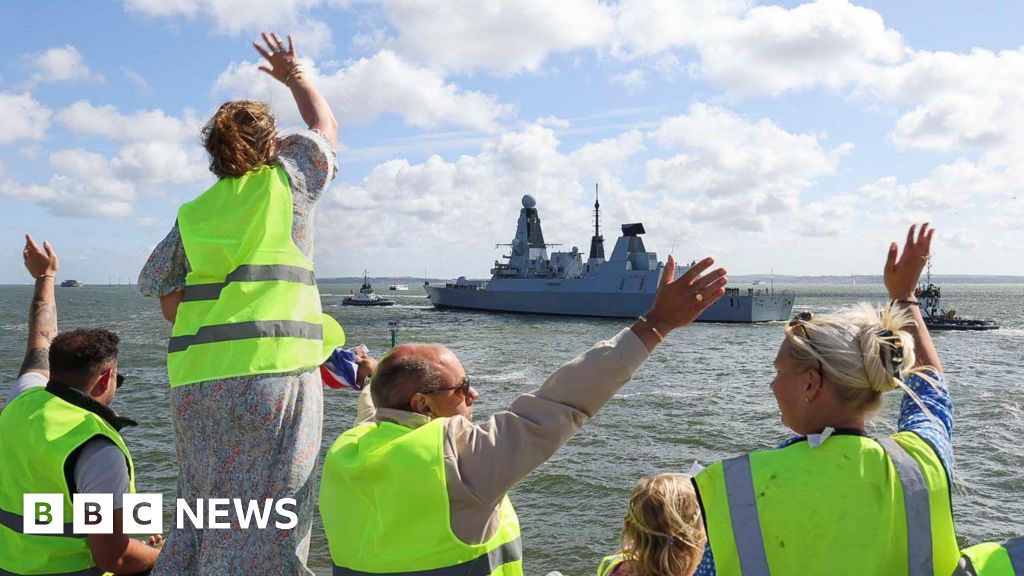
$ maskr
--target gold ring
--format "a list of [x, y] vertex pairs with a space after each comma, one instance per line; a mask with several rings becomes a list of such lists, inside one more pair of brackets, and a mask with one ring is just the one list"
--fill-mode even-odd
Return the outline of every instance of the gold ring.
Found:
[[695, 298], [698, 302], [702, 302], [704, 299], [704, 295], [698, 292], [699, 293], [695, 294]]

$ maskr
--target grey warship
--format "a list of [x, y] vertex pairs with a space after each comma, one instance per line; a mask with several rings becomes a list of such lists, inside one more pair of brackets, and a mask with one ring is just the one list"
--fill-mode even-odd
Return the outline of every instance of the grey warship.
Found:
[[[605, 259], [604, 239], [600, 232], [600, 204], [596, 198], [594, 206], [594, 232], [587, 261], [583, 262], [582, 253], [574, 246], [571, 251], [548, 253], [535, 200], [531, 195], [524, 195], [514, 240], [509, 244], [510, 254], [504, 256], [507, 262], [495, 261], [490, 282], [468, 280], [464, 277], [443, 286], [424, 285], [427, 294], [434, 308], [516, 313], [623, 318], [635, 317], [648, 311], [653, 303], [663, 265], [654, 252], [648, 252], [640, 236], [646, 232], [642, 223], [623, 224], [610, 258]], [[746, 323], [789, 320], [795, 298], [791, 292], [757, 289], [726, 288], [726, 294], [699, 317], [697, 321]], [[677, 277], [685, 271], [685, 265], [677, 268]]]

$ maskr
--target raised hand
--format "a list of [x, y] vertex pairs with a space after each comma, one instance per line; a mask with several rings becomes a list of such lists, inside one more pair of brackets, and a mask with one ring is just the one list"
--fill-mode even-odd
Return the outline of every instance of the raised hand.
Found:
[[44, 242], [43, 247], [39, 247], [30, 235], [26, 234], [26, 243], [23, 252], [24, 264], [31, 276], [35, 279], [45, 275], [54, 277], [59, 268], [59, 260], [56, 253], [48, 242]]
[[714, 264], [714, 259], [710, 257], [705, 258], [692, 267], [679, 278], [675, 279], [676, 264], [673, 256], [669, 256], [662, 273], [654, 303], [646, 318], [660, 331], [663, 336], [672, 330], [689, 324], [724, 294], [728, 280], [725, 268], [718, 268], [702, 276], [701, 274]]
[[269, 64], [261, 64], [259, 68], [287, 86], [293, 79], [297, 79], [301, 74], [301, 67], [295, 50], [295, 46], [291, 35], [287, 36], [288, 43], [287, 48], [276, 33], [267, 34], [266, 32], [260, 32], [267, 47], [262, 46], [257, 42], [253, 42], [253, 46], [256, 50]]
[[895, 300], [912, 298], [922, 271], [926, 264], [930, 255], [930, 247], [934, 229], [929, 227], [929, 223], [923, 223], [915, 235], [916, 224], [910, 226], [902, 254], [898, 254], [898, 246], [896, 242], [891, 243], [889, 249], [883, 275], [885, 285], [891, 298]]

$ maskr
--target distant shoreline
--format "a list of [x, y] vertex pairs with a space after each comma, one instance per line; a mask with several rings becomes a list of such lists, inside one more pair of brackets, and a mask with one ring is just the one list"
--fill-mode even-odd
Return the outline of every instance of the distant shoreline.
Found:
[[[883, 285], [882, 277], [878, 275], [837, 276], [833, 275], [812, 276], [774, 275], [774, 283], [783, 285]], [[1006, 275], [932, 275], [933, 283], [941, 286], [945, 284], [1024, 284], [1024, 276]], [[424, 277], [369, 277], [370, 282], [377, 288], [386, 290], [390, 284], [403, 284], [411, 288], [423, 285]], [[756, 281], [763, 287], [770, 286], [773, 277], [768, 274], [753, 274], [749, 275], [730, 275], [730, 284], [752, 284]], [[317, 278], [317, 283], [321, 285], [360, 285], [363, 280], [362, 276], [348, 277]], [[137, 284], [116, 284], [83, 282], [85, 287], [121, 286], [137, 288]], [[435, 284], [454, 281], [454, 278], [427, 278], [428, 281]], [[20, 284], [0, 284], [0, 286], [25, 286], [31, 283]], [[475, 280], [485, 281], [489, 278], [480, 278]]]
[[[883, 281], [881, 275], [860, 275], [838, 276], [834, 275], [812, 276], [774, 275], [774, 282], [781, 284], [808, 285], [882, 285]], [[1024, 276], [1004, 275], [933, 275], [931, 280], [938, 285], [947, 284], [1024, 284]], [[385, 285], [396, 284], [405, 284], [411, 287], [421, 285], [425, 279], [421, 277], [369, 277], [371, 284]], [[730, 275], [730, 282], [736, 284], [751, 284], [756, 281], [761, 285], [771, 284], [773, 277], [769, 274], [752, 274], [750, 275]], [[363, 277], [349, 277], [319, 278], [317, 282], [324, 285], [341, 284], [362, 284]], [[428, 278], [431, 283], [451, 282], [454, 278]], [[486, 277], [477, 280], [487, 281]]]

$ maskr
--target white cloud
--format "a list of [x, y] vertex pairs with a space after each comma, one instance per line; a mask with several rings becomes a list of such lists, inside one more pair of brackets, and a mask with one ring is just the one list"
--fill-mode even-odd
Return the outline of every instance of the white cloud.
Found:
[[133, 185], [112, 175], [109, 161], [102, 155], [79, 149], [70, 149], [53, 152], [49, 158], [50, 164], [57, 172], [46, 185], [21, 186], [11, 182], [5, 183], [4, 194], [41, 204], [54, 215], [78, 217], [121, 217], [131, 213], [135, 190]]
[[323, 22], [311, 16], [310, 10], [324, 4], [322, 0], [129, 0], [123, 0], [127, 11], [158, 18], [184, 17], [190, 19], [201, 17], [209, 18], [217, 32], [235, 37], [245, 34], [255, 35], [262, 30], [296, 30], [293, 35], [302, 53], [319, 53], [332, 45], [330, 28]]
[[608, 81], [612, 84], [617, 84], [622, 86], [626, 89], [627, 93], [634, 94], [643, 91], [646, 86], [646, 82], [644, 72], [639, 69], [633, 69], [628, 72], [611, 76]]
[[381, 4], [382, 10], [397, 33], [391, 44], [402, 56], [428, 66], [453, 71], [468, 71], [484, 69], [506, 76], [524, 71], [537, 72], [550, 53], [599, 47], [614, 31], [612, 8], [596, 0], [493, 0], [485, 2], [470, 2], [443, 0], [392, 0]]
[[852, 150], [852, 144], [845, 143], [829, 150], [822, 146], [823, 136], [811, 134], [792, 134], [765, 118], [752, 123], [724, 108], [697, 103], [685, 115], [664, 119], [650, 135], [662, 147], [683, 151], [669, 159], [649, 159], [646, 164], [647, 185], [666, 193], [678, 195], [690, 204], [692, 217], [716, 221], [729, 221], [745, 229], [766, 230], [772, 214], [789, 211], [799, 205], [799, 194], [820, 178], [834, 173], [841, 157]]
[[892, 207], [894, 211], [910, 211], [922, 217], [931, 218], [940, 213], [948, 213], [973, 207], [979, 202], [1006, 197], [1021, 189], [1021, 184], [1000, 168], [983, 162], [977, 163], [961, 158], [951, 163], [940, 165], [927, 177], [905, 185], [893, 176], [884, 177], [860, 187], [860, 193], [868, 200]]
[[[384, 50], [370, 58], [363, 58], [332, 74], [321, 74], [312, 62], [307, 61], [306, 69], [331, 105], [341, 124], [367, 124], [388, 113], [398, 114], [409, 125], [430, 129], [446, 126], [457, 126], [492, 132], [499, 129], [501, 119], [513, 115], [513, 107], [501, 103], [494, 97], [479, 92], [463, 90], [429, 69], [410, 65], [392, 52]], [[230, 97], [253, 97], [255, 92], [270, 95], [265, 99], [275, 104], [277, 115], [296, 122], [297, 116], [289, 91], [257, 69], [256, 63], [231, 64], [217, 79], [215, 90]]]
[[884, 69], [863, 83], [860, 91], [882, 101], [911, 106], [898, 120], [891, 136], [893, 142], [901, 147], [940, 150], [971, 148], [987, 150], [1023, 143], [1024, 114], [1019, 103], [1024, 99], [1024, 49], [996, 53], [975, 48], [970, 53], [960, 54], [945, 52], [917, 52], [906, 63]]
[[155, 140], [176, 141], [199, 138], [199, 122], [193, 111], [186, 111], [183, 118], [168, 116], [163, 110], [143, 110], [130, 114], [123, 114], [114, 106], [96, 106], [86, 101], [77, 101], [58, 113], [57, 120], [73, 132], [83, 135], [99, 136], [120, 142], [143, 142]]
[[200, 123], [194, 112], [186, 110], [182, 118], [170, 116], [161, 110], [143, 110], [125, 115], [113, 106], [97, 106], [85, 101], [78, 101], [59, 112], [57, 120], [76, 134], [103, 137], [123, 145], [109, 164], [117, 176], [136, 183], [161, 184], [199, 184], [208, 178], [205, 154], [199, 143]]
[[30, 93], [15, 94], [7, 92], [0, 92], [0, 127], [0, 145], [8, 144], [22, 139], [35, 140], [42, 140], [48, 127], [52, 113], [49, 109], [34, 99]]
[[102, 79], [101, 75], [94, 75], [85, 62], [81, 54], [74, 46], [66, 45], [59, 47], [55, 47], [29, 57], [29, 62], [33, 70], [31, 78], [32, 83], [44, 83], [67, 82], [90, 79]]
[[725, 33], [750, 6], [750, 2], [746, 0], [622, 0], [615, 5], [615, 33], [607, 38], [611, 52], [620, 58], [631, 59], [644, 56], [656, 56], [675, 48], [693, 48]]
[[978, 244], [969, 231], [964, 229], [954, 229], [940, 236], [946, 245], [950, 246], [957, 249], [970, 251], [975, 249]]
[[84, 101], [79, 101], [60, 111], [56, 118], [75, 135], [105, 138], [119, 146], [111, 157], [81, 148], [60, 150], [50, 154], [48, 160], [53, 173], [45, 183], [19, 183], [5, 179], [1, 191], [6, 195], [37, 203], [56, 215], [78, 217], [118, 217], [130, 214], [139, 192], [151, 196], [160, 195], [170, 186], [178, 185], [198, 190], [213, 179], [207, 170], [207, 158], [199, 144], [198, 123], [193, 113], [187, 111], [183, 118], [171, 117], [161, 110], [145, 110], [125, 115], [113, 106], [96, 106]]
[[151, 91], [151, 87], [148, 81], [140, 74], [134, 70], [128, 67], [122, 67], [121, 70], [125, 75], [136, 87], [139, 91], [145, 94], [149, 94]]
[[[532, 123], [519, 131], [505, 133], [484, 144], [478, 155], [464, 155], [450, 161], [434, 155], [418, 165], [401, 158], [379, 163], [360, 183], [339, 183], [318, 207], [318, 241], [320, 246], [372, 245], [382, 247], [372, 255], [375, 262], [387, 262], [392, 254], [395, 262], [430, 262], [431, 274], [454, 273], [461, 269], [486, 270], [497, 255], [490, 242], [512, 238], [521, 195], [529, 193], [537, 199], [548, 242], [565, 242], [563, 249], [585, 244], [590, 234], [593, 180], [605, 161], [608, 172], [642, 149], [643, 135], [636, 130], [566, 152], [552, 130]], [[632, 221], [635, 193], [613, 178], [601, 181], [602, 203], [607, 221]], [[322, 249], [317, 252], [327, 267], [336, 259], [344, 261], [352, 270], [334, 270], [330, 274], [349, 272], [362, 266], [351, 253], [343, 258]], [[409, 272], [398, 267], [378, 273]], [[426, 246], [421, 239], [434, 238], [438, 241]]]
[[556, 129], [567, 129], [572, 126], [572, 122], [567, 119], [552, 115], [537, 118], [534, 123], [539, 125]]
[[750, 10], [737, 22], [720, 28], [720, 33], [710, 36], [697, 46], [701, 56], [699, 75], [734, 95], [778, 95], [787, 91], [816, 88], [843, 89], [868, 79], [881, 68], [899, 63], [908, 52], [900, 33], [886, 26], [877, 12], [850, 4], [845, 0], [819, 0], [790, 9], [774, 6], [759, 6]]

